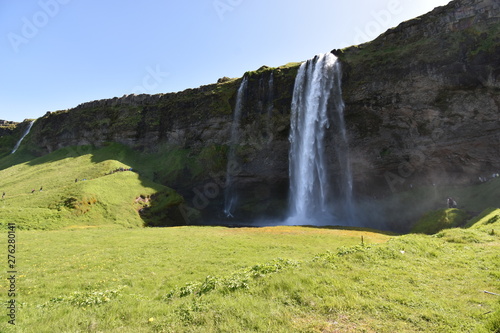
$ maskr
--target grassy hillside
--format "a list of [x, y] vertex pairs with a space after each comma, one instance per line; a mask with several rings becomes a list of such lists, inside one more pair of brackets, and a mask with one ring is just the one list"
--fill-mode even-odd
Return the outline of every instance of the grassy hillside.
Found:
[[[249, 228], [233, 229], [217, 227], [185, 227], [154, 229], [125, 229], [110, 225], [91, 228], [76, 226], [56, 231], [18, 231], [18, 332], [348, 332], [498, 332], [500, 328], [500, 298], [483, 291], [500, 293], [500, 233], [491, 230], [500, 230], [500, 221], [491, 222], [493, 217], [500, 215], [498, 210], [486, 215], [469, 229], [449, 229], [432, 236], [417, 235], [395, 236], [360, 230], [296, 227]], [[0, 332], [14, 332], [5, 321], [0, 321]]]
[[[147, 200], [136, 200], [140, 198], [150, 198], [155, 195], [157, 199], [161, 199], [165, 208], [182, 203], [183, 199], [171, 189], [153, 182], [140, 174], [140, 170], [110, 173], [121, 168], [130, 169], [140, 157], [130, 150], [120, 145], [112, 145], [99, 149], [90, 147], [65, 148], [39, 158], [34, 158], [22, 163], [0, 170], [0, 194], [5, 193], [5, 197], [0, 202], [0, 225], [5, 225], [10, 222], [16, 222], [19, 229], [56, 229], [72, 225], [97, 225], [115, 223], [127, 227], [143, 226], [145, 222], [138, 214], [138, 210], [148, 205]], [[20, 158], [16, 153], [9, 159]]]

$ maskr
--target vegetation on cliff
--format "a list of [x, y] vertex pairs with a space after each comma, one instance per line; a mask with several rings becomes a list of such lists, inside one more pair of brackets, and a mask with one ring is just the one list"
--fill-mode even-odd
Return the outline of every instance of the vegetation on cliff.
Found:
[[21, 137], [23, 132], [27, 127], [29, 125], [29, 121], [25, 121], [22, 123], [17, 123], [8, 121], [0, 120], [0, 158], [7, 156], [11, 153], [16, 143]]

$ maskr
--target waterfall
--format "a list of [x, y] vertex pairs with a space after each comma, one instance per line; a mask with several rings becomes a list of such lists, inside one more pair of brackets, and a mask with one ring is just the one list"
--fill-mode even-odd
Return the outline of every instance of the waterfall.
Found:
[[[343, 114], [344, 106], [341, 90], [341, 70], [340, 63], [333, 54], [328, 53], [303, 63], [300, 67], [295, 82], [292, 101], [289, 164], [290, 187], [289, 210], [289, 218], [287, 222], [291, 224], [328, 224], [339, 223], [350, 225], [352, 221], [352, 179], [348, 154], [348, 146]], [[334, 146], [340, 176], [335, 181], [338, 190], [334, 192], [330, 184], [325, 151], [325, 143], [327, 134], [335, 139]]]
[[270, 74], [270, 77], [268, 83], [267, 105], [267, 114], [270, 116], [274, 107], [274, 102], [273, 104], [274, 98], [274, 74], [273, 70]]
[[35, 121], [31, 121], [21, 138], [18, 141], [12, 151], [11, 154], [14, 154], [18, 149], [23, 140], [29, 133]]
[[239, 142], [239, 131], [241, 115], [244, 104], [244, 100], [249, 77], [244, 76], [237, 93], [236, 103], [233, 116], [233, 120], [231, 128], [231, 134], [227, 162], [226, 179], [224, 195], [224, 212], [227, 217], [233, 217], [234, 207], [236, 203], [236, 196], [233, 183], [234, 171], [238, 169], [238, 163], [236, 157], [236, 149]]

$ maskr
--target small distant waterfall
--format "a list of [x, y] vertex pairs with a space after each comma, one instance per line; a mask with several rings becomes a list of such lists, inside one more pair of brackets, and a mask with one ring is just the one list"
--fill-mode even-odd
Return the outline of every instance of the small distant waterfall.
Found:
[[241, 115], [244, 104], [244, 100], [248, 82], [248, 77], [244, 76], [237, 93], [236, 103], [233, 116], [233, 120], [231, 130], [231, 135], [227, 163], [226, 179], [224, 197], [224, 212], [227, 217], [233, 217], [234, 207], [236, 203], [236, 195], [234, 189], [233, 179], [234, 175], [232, 174], [238, 167], [238, 163], [236, 157], [236, 149], [239, 142], [239, 131]]
[[23, 140], [29, 133], [35, 121], [31, 121], [21, 138], [18, 141], [12, 151], [11, 154], [14, 154], [18, 149]]
[[268, 83], [267, 105], [267, 114], [270, 116], [274, 107], [274, 102], [273, 104], [274, 98], [274, 72], [272, 72], [271, 71], [270, 76]]
[[[352, 178], [349, 161], [347, 139], [343, 114], [344, 106], [341, 90], [341, 70], [340, 63], [334, 55], [330, 53], [317, 56], [313, 59], [303, 63], [300, 67], [296, 78], [292, 101], [289, 164], [290, 181], [289, 218], [287, 222], [293, 224], [326, 224], [341, 223], [345, 225], [351, 224], [353, 208], [352, 199]], [[334, 199], [327, 168], [325, 149], [325, 142], [327, 133], [335, 138], [335, 147], [340, 176], [336, 181], [339, 194]]]

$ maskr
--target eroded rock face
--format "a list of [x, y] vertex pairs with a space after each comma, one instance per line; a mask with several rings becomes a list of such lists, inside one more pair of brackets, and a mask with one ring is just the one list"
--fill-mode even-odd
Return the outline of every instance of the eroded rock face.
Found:
[[13, 130], [13, 127], [18, 124], [12, 121], [0, 120], [0, 137], [5, 136], [11, 135]]
[[370, 192], [370, 188], [396, 190], [408, 189], [412, 184], [448, 183], [463, 184], [477, 180], [478, 176], [500, 169], [499, 149], [500, 137], [499, 107], [500, 103], [500, 7], [498, 2], [486, 0], [455, 1], [420, 18], [404, 23], [380, 36], [374, 42], [344, 50], [341, 56], [346, 65], [344, 87], [347, 121], [350, 127], [353, 167], [359, 190]]
[[[343, 88], [355, 193], [359, 197], [378, 197], [415, 186], [436, 183], [465, 184], [477, 180], [479, 175], [500, 171], [500, 9], [497, 0], [456, 0], [421, 17], [404, 23], [382, 35], [372, 42], [342, 50], [335, 50], [343, 65]], [[138, 150], [149, 152], [166, 151], [160, 147], [184, 149], [201, 165], [203, 171], [195, 174], [187, 168], [183, 174], [161, 180], [181, 192], [189, 205], [194, 205], [197, 193], [202, 193], [207, 184], [216, 184], [222, 193], [225, 162], [207, 164], [207, 148], [228, 147], [236, 93], [241, 80], [225, 79], [216, 84], [171, 94], [129, 96], [85, 103], [71, 110], [50, 113], [35, 122], [29, 139], [41, 155], [66, 146], [89, 144], [100, 145], [109, 141], [119, 142]], [[240, 195], [243, 214], [279, 215], [285, 209], [288, 189], [288, 165], [290, 106], [298, 64], [275, 69], [263, 67], [257, 71], [247, 73], [249, 80], [241, 123], [238, 156], [239, 170], [234, 179]], [[203, 208], [207, 216], [216, 216], [221, 210], [222, 195], [209, 199], [209, 205]], [[332, 183], [337, 175], [335, 161], [331, 156]], [[330, 151], [335, 142], [333, 135], [329, 140]], [[272, 72], [273, 76], [272, 92], [269, 84]]]

